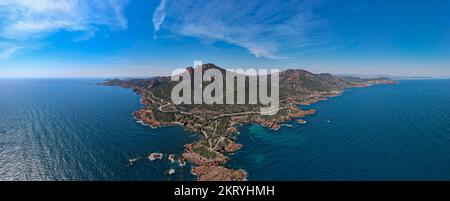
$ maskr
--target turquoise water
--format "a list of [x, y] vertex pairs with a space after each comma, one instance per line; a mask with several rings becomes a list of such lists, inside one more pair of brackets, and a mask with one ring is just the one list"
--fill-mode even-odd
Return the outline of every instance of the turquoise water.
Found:
[[[182, 169], [177, 168], [174, 176], [168, 176], [165, 172], [172, 166], [176, 166], [167, 161], [150, 161], [145, 157], [156, 151], [167, 153], [181, 153], [184, 144], [195, 140], [194, 134], [186, 132], [180, 127], [169, 127], [156, 130], [142, 126], [133, 119], [131, 113], [141, 107], [138, 96], [129, 90], [115, 87], [104, 87], [93, 84], [102, 80], [52, 79], [0, 79], [0, 180], [192, 180], [189, 166]], [[132, 166], [128, 167], [130, 158], [141, 158]]]
[[401, 82], [397, 85], [382, 85], [369, 88], [351, 89], [342, 96], [318, 103], [307, 107], [317, 109], [318, 115], [307, 117], [308, 124], [302, 125], [291, 122], [294, 128], [284, 128], [279, 131], [271, 131], [256, 125], [246, 126], [242, 129], [239, 142], [245, 145], [242, 150], [236, 153], [230, 163], [234, 166], [246, 169], [249, 173], [249, 180], [450, 180], [450, 80], [413, 80]]
[[[397, 85], [385, 85], [359, 89], [351, 89], [342, 96], [318, 103], [307, 107], [317, 109], [319, 114], [305, 118], [309, 124], [301, 125], [291, 122], [294, 127], [273, 131], [254, 125], [243, 126], [238, 140], [245, 146], [233, 155], [229, 164], [234, 167], [247, 169], [250, 180], [450, 180], [450, 80], [403, 81]], [[165, 172], [173, 165], [166, 161], [152, 162], [145, 158], [150, 152], [180, 153], [184, 144], [195, 140], [196, 136], [178, 127], [169, 127], [154, 130], [140, 125], [132, 118], [131, 113], [141, 107], [138, 96], [129, 90], [115, 87], [105, 87], [93, 85], [101, 80], [58, 79], [0, 79], [0, 180], [193, 180], [188, 167], [176, 169], [177, 173], [169, 177]], [[126, 167], [130, 158], [141, 158], [134, 166]]]

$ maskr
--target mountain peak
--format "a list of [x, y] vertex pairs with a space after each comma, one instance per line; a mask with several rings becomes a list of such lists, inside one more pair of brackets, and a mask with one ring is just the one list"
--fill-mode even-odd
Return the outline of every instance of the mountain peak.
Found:
[[[223, 74], [226, 70], [222, 68], [217, 66], [217, 65], [210, 63], [205, 63], [207, 64], [202, 64], [202, 70], [203, 72], [210, 69], [216, 69], [222, 72]], [[186, 67], [186, 69], [189, 73], [193, 73], [194, 71], [197, 67], [193, 68], [195, 67], [190, 66], [188, 67]]]

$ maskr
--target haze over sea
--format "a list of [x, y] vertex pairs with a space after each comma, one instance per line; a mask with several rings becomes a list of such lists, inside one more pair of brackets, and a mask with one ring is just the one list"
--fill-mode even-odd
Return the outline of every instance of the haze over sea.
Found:
[[[306, 117], [307, 122], [304, 126], [291, 121], [292, 128], [284, 127], [278, 131], [272, 131], [256, 125], [242, 126], [238, 141], [243, 144], [243, 148], [232, 156], [228, 165], [248, 170], [250, 180], [450, 180], [450, 80], [402, 80], [398, 85], [381, 85], [368, 88], [349, 89], [344, 95], [306, 107], [317, 109], [317, 115]], [[166, 160], [150, 162], [146, 157], [153, 152], [174, 153], [181, 154], [184, 144], [194, 141], [197, 136], [178, 127], [154, 129], [137, 124], [131, 113], [141, 107], [138, 96], [128, 89], [94, 85], [102, 80], [86, 79], [0, 79], [0, 180], [193, 180], [189, 167], [180, 168]], [[168, 168], [176, 168], [175, 175], [167, 176]], [[128, 159], [138, 159], [134, 165], [128, 167]]]

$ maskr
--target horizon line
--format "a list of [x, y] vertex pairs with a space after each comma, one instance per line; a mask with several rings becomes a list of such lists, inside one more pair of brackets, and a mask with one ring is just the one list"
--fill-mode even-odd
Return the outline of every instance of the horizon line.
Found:
[[[0, 76], [0, 79], [148, 79], [156, 77], [168, 77], [171, 75], [166, 75], [144, 76], [129, 76], [126, 75], [122, 76]], [[398, 80], [407, 79], [450, 79], [450, 75], [444, 76], [416, 76], [398, 75], [366, 74], [337, 73], [339, 74], [328, 73], [337, 76], [343, 76], [363, 78], [376, 78], [385, 77]], [[325, 73], [312, 73], [315, 74], [327, 74]]]

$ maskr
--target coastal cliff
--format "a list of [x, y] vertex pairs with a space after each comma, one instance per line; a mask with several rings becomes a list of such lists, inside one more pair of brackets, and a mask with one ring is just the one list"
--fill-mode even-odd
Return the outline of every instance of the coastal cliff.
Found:
[[[130, 88], [141, 96], [142, 108], [132, 114], [140, 123], [156, 128], [163, 126], [180, 125], [200, 135], [200, 140], [185, 145], [182, 159], [190, 162], [193, 166], [192, 172], [200, 181], [237, 181], [246, 180], [247, 174], [245, 170], [239, 169], [234, 169], [227, 167], [228, 155], [240, 149], [242, 145], [237, 143], [238, 125], [255, 123], [270, 129], [277, 130], [286, 122], [295, 119], [302, 124], [307, 122], [298, 118], [316, 114], [315, 110], [303, 110], [300, 105], [307, 105], [339, 95], [347, 88], [358, 87], [367, 87], [379, 84], [392, 84], [396, 82], [388, 78], [366, 79], [334, 76], [330, 74], [315, 74], [302, 70], [287, 70], [280, 73], [280, 110], [276, 114], [269, 116], [262, 116], [258, 111], [263, 105], [259, 104], [253, 105], [248, 104], [238, 105], [208, 105], [204, 104], [192, 105], [176, 105], [172, 103], [170, 96], [172, 88], [178, 83], [170, 81], [170, 77], [158, 77], [146, 79], [108, 80], [101, 84], [107, 86], [115, 86]], [[226, 71], [212, 64], [203, 64], [203, 70], [214, 68], [222, 71]], [[192, 75], [194, 70], [191, 66], [185, 69]]]

